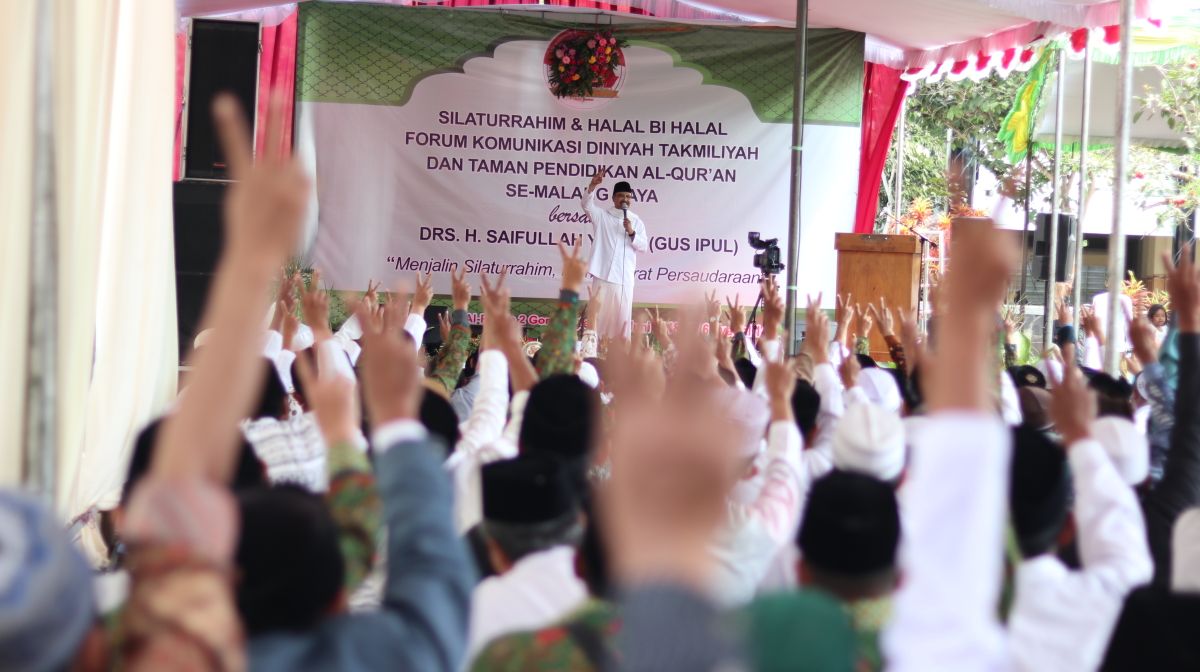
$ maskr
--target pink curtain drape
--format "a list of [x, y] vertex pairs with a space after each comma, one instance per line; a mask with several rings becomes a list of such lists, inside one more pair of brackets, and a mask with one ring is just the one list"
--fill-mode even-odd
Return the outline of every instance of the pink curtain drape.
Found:
[[883, 170], [900, 110], [909, 85], [900, 78], [900, 70], [868, 62], [865, 67], [863, 107], [861, 136], [859, 184], [854, 233], [873, 233], [878, 207], [878, 198]]
[[[269, 101], [274, 92], [281, 94], [285, 102], [284, 117], [285, 148], [290, 151], [293, 131], [292, 124], [293, 117], [297, 35], [297, 13], [292, 13], [287, 19], [277, 26], [263, 28], [261, 38], [262, 48], [258, 94], [257, 117], [260, 121], [265, 120]], [[256, 138], [256, 153], [262, 153], [266, 137], [260, 132]], [[261, 122], [258, 126], [260, 130], [266, 126]]]
[[[266, 26], [262, 27], [258, 99], [256, 114], [259, 121], [264, 118], [272, 91], [279, 90], [285, 102], [284, 114], [286, 147], [291, 148], [297, 35], [297, 16], [295, 12], [277, 26]], [[182, 141], [184, 82], [188, 37], [186, 33], [177, 33], [176, 41], [175, 132], [173, 178], [177, 182], [181, 177], [179, 169]], [[262, 152], [265, 137], [260, 132], [256, 137], [256, 152]], [[258, 127], [262, 129], [265, 125], [260, 123]]]

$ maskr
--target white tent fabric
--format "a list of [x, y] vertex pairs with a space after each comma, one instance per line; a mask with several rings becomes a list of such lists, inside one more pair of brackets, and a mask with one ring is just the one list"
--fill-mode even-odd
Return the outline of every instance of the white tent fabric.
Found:
[[[833, 27], [862, 32], [870, 37], [867, 59], [894, 67], [916, 68], [974, 58], [980, 53], [990, 54], [1025, 45], [1039, 37], [1057, 34], [1080, 27], [1095, 27], [1117, 24], [1118, 0], [810, 0], [809, 26]], [[736, 23], [752, 23], [793, 26], [796, 18], [795, 0], [627, 0], [623, 3], [650, 16], [668, 20], [701, 12], [715, 20]], [[273, 24], [283, 20], [296, 5], [269, 0], [176, 0], [180, 17], [219, 15]], [[1159, 0], [1135, 0], [1138, 18], [1155, 17]], [[371, 0], [377, 3], [403, 5], [436, 5], [438, 0]], [[542, 11], [560, 9], [549, 5], [524, 4]], [[512, 2], [508, 7], [519, 8], [524, 3]]]
[[[1112, 101], [1116, 100], [1118, 80], [1118, 67], [1112, 64], [1094, 63], [1092, 102], [1090, 114], [1089, 145], [1113, 145], [1116, 134], [1116, 108]], [[1064, 141], [1069, 144], [1079, 142], [1081, 133], [1083, 103], [1082, 86], [1084, 65], [1079, 61], [1069, 61], [1066, 66], [1063, 127]], [[1183, 147], [1181, 135], [1170, 128], [1160, 116], [1143, 115], [1131, 126], [1131, 138], [1135, 144], [1152, 147]], [[1053, 103], [1054, 88], [1054, 76], [1050, 76], [1044, 89], [1041, 115], [1036, 127], [1035, 140], [1039, 142], [1053, 142], [1056, 113]], [[1158, 90], [1162, 85], [1162, 75], [1156, 67], [1148, 66], [1134, 69], [1134, 91], [1136, 96], [1147, 90]]]

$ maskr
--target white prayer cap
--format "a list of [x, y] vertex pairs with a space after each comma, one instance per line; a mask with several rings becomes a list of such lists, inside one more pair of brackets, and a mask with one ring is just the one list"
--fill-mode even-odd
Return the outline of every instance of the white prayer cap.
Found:
[[580, 379], [591, 388], [596, 389], [599, 385], [600, 381], [598, 372], [592, 364], [588, 362], [582, 362], [579, 366], [577, 375]]
[[861, 388], [870, 402], [885, 410], [899, 412], [902, 406], [902, 398], [895, 378], [882, 368], [865, 368], [858, 375], [857, 385]]
[[730, 388], [722, 391], [724, 406], [729, 413], [737, 432], [737, 449], [739, 456], [749, 459], [755, 457], [759, 454], [770, 419], [770, 412], [765, 399], [748, 391], [734, 388]]
[[195, 337], [193, 345], [194, 349], [198, 349], [204, 346], [211, 337], [213, 330], [212, 328], [208, 328], [199, 332]]
[[887, 481], [897, 478], [905, 467], [905, 427], [897, 413], [869, 403], [858, 403], [847, 408], [843, 417], [837, 426], [833, 441], [833, 460], [835, 468], [866, 474]]
[[1177, 593], [1200, 593], [1200, 508], [1190, 508], [1181, 514], [1174, 525], [1172, 538], [1171, 591]]
[[1101, 445], [1126, 484], [1133, 486], [1140, 485], [1148, 477], [1149, 461], [1149, 445], [1146, 437], [1138, 428], [1136, 424], [1125, 418], [1107, 416], [1095, 420], [1091, 426], [1091, 434]]

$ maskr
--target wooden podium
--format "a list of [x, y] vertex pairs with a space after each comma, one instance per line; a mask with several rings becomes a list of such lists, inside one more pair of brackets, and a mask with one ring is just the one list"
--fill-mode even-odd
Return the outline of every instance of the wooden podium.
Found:
[[[880, 296], [886, 298], [889, 306], [894, 306], [904, 311], [911, 311], [917, 307], [920, 287], [922, 255], [921, 240], [914, 235], [837, 234], [835, 245], [838, 254], [837, 291], [839, 295], [852, 294], [852, 301], [865, 309], [868, 303], [879, 303]], [[870, 355], [878, 361], [889, 361], [887, 346], [881, 332], [880, 325], [876, 324], [871, 333]]]

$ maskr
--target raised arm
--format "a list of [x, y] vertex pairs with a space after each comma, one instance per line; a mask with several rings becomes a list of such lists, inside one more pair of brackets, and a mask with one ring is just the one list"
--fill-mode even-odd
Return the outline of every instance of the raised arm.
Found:
[[575, 351], [579, 293], [587, 270], [587, 261], [581, 257], [583, 236], [576, 236], [574, 245], [569, 252], [560, 241], [559, 249], [562, 260], [562, 281], [559, 299], [550, 322], [543, 335], [543, 345], [537, 356], [537, 367], [540, 380], [558, 374], [575, 374]]
[[1003, 632], [995, 611], [1000, 592], [1010, 450], [1009, 431], [990, 409], [988, 377], [992, 362], [989, 345], [997, 310], [1003, 298], [1015, 259], [1012, 251], [989, 223], [983, 230], [964, 229], [957, 234], [955, 255], [947, 282], [946, 310], [938, 312], [938, 354], [921, 363], [927, 375], [930, 418], [912, 434], [912, 462], [905, 490], [905, 540], [899, 560], [905, 579], [896, 597], [893, 621], [885, 632], [883, 642], [890, 669], [902, 672], [931, 670], [986, 671], [1006, 669]]
[[420, 396], [415, 355], [396, 335], [381, 329], [359, 314], [364, 327], [363, 379], [365, 404], [372, 431], [372, 442], [377, 454], [376, 469], [387, 529], [388, 567], [381, 612], [347, 620], [336, 634], [341, 646], [353, 649], [368, 668], [383, 668], [405, 660], [411, 669], [452, 671], [459, 668], [465, 647], [470, 591], [475, 579], [466, 547], [454, 529], [452, 518], [452, 492], [448, 478], [439, 465], [438, 455], [443, 451], [416, 420]]
[[[478, 367], [480, 379], [480, 387], [456, 450], [465, 455], [475, 455], [483, 451], [500, 437], [504, 429], [509, 399], [508, 386], [508, 363], [501, 348], [507, 335], [504, 322], [510, 315], [510, 293], [503, 285], [505, 275], [501, 275], [495, 287], [491, 285], [487, 276], [483, 274], [481, 282], [484, 317]], [[492, 459], [501, 459], [498, 455]]]
[[593, 233], [599, 225], [603, 209], [596, 203], [595, 191], [603, 181], [606, 174], [606, 169], [602, 166], [597, 169], [590, 182], [581, 199], [581, 206], [588, 215], [592, 223]]
[[791, 396], [795, 389], [796, 380], [788, 365], [782, 360], [765, 363], [770, 413], [765, 481], [758, 497], [751, 507], [752, 514], [758, 518], [779, 548], [790, 542], [799, 524], [802, 503], [808, 484], [803, 476], [800, 459], [803, 443], [791, 408]]
[[1192, 250], [1190, 244], [1183, 253], [1178, 267], [1167, 254], [1163, 256], [1168, 270], [1168, 286], [1177, 320], [1179, 362], [1173, 426], [1162, 481], [1144, 500], [1149, 539], [1156, 566], [1155, 581], [1163, 584], [1170, 579], [1171, 533], [1174, 524], [1181, 512], [1200, 503], [1200, 413], [1196, 412], [1200, 405], [1200, 276], [1192, 259]]
[[470, 286], [466, 279], [466, 270], [464, 265], [460, 273], [452, 272], [452, 302], [451, 327], [448, 341], [443, 346], [443, 354], [439, 359], [431, 377], [433, 382], [443, 388], [447, 397], [454, 391], [468, 356], [470, 347], [470, 329], [467, 316], [467, 310], [471, 294]]

